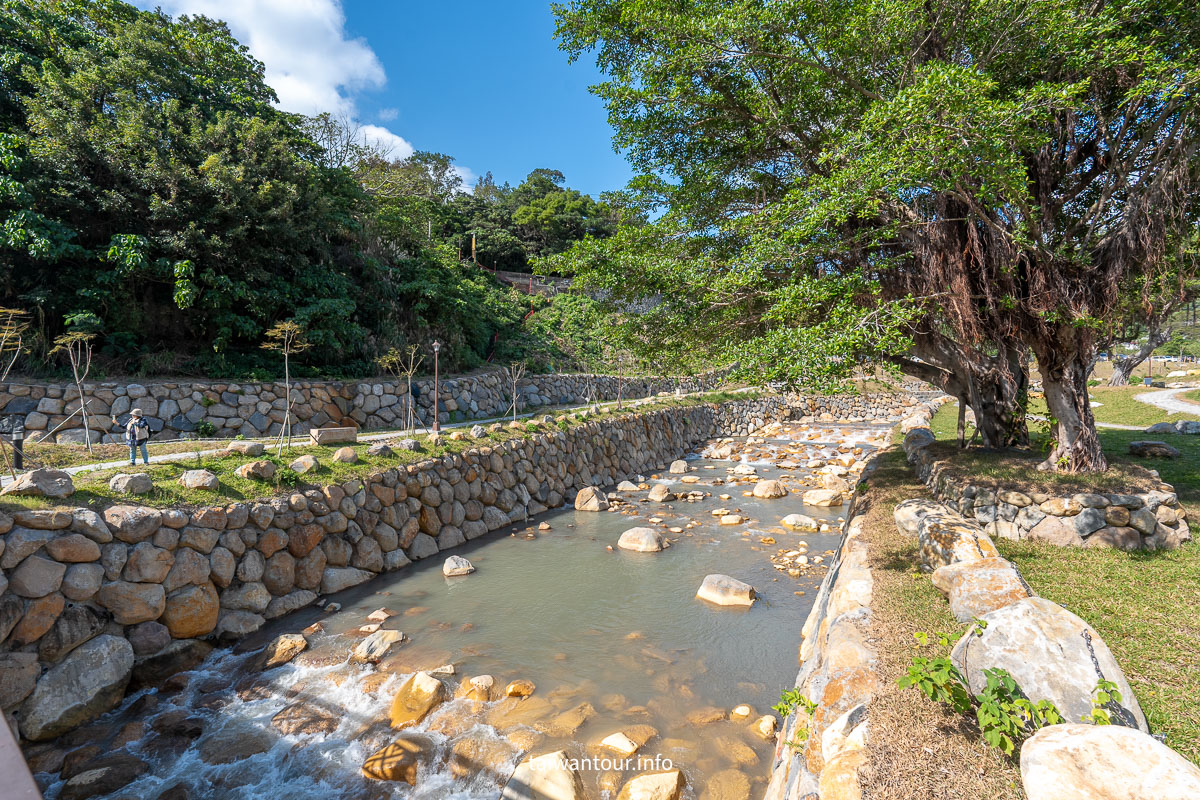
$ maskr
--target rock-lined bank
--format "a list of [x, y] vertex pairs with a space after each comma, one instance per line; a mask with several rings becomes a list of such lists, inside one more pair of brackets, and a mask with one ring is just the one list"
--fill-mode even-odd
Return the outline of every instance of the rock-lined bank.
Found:
[[[208, 652], [207, 639], [237, 639], [275, 618], [384, 572], [398, 569], [573, 499], [586, 486], [610, 484], [666, 464], [712, 436], [735, 435], [792, 413], [784, 398], [770, 397], [721, 404], [671, 408], [591, 422], [374, 473], [354, 480], [261, 501], [188, 509], [117, 505], [98, 511], [82, 508], [0, 511], [0, 706], [28, 740], [50, 739], [98, 715], [119, 701], [128, 685], [154, 684], [175, 669], [192, 665]], [[63, 690], [72, 686], [87, 687], [82, 693]]]
[[[83, 385], [96, 441], [124, 441], [119, 428], [111, 424], [110, 415], [123, 423], [132, 409], [141, 409], [150, 426], [153, 439], [173, 439], [200, 433], [210, 437], [278, 435], [284, 420], [286, 389], [284, 382], [178, 382], [150, 383], [89, 382]], [[406, 380], [347, 381], [293, 381], [293, 431], [302, 436], [311, 428], [347, 425], [371, 430], [404, 427], [411, 398]], [[714, 389], [724, 382], [725, 371], [693, 377], [657, 378], [578, 374], [532, 374], [519, 381], [520, 407], [525, 410], [547, 406], [617, 399], [649, 397], [662, 392], [696, 392]], [[59, 443], [84, 443], [85, 433], [78, 411], [80, 403], [73, 384], [0, 384], [0, 415], [20, 415], [31, 440], [47, 435]], [[511, 385], [500, 371], [451, 378], [440, 381], [440, 418], [443, 423], [500, 416], [511, 408]], [[431, 425], [434, 388], [433, 379], [413, 380], [417, 424]]]
[[[1149, 735], [1147, 723], [1128, 680], [1098, 633], [1070, 611], [1035, 595], [1014, 565], [999, 556], [986, 527], [997, 520], [985, 510], [982, 519], [974, 512], [1018, 499], [1011, 496], [975, 504], [978, 493], [954, 494], [958, 506], [919, 498], [900, 503], [894, 512], [897, 529], [918, 541], [922, 568], [948, 601], [952, 615], [965, 624], [983, 620], [976, 634], [962, 637], [950, 656], [976, 694], [984, 689], [985, 669], [1004, 667], [1032, 700], [1051, 700], [1069, 723], [1090, 713], [1098, 680], [1111, 681], [1122, 696], [1104, 706], [1114, 724], [1106, 727], [1072, 724], [1048, 726], [1024, 742], [1020, 759], [1024, 793], [1032, 800], [1072, 798], [1188, 797], [1200, 786], [1200, 770]], [[870, 705], [883, 689], [875, 646], [870, 635], [874, 585], [864, 516], [851, 514], [846, 533], [804, 626], [800, 670], [795, 685], [804, 698], [781, 724], [766, 800], [860, 799], [870, 759]], [[932, 461], [924, 451], [933, 440], [928, 424], [938, 402], [919, 407], [901, 426], [907, 432], [903, 450], [918, 469]], [[1085, 504], [1076, 498], [1080, 509], [1124, 507], [1135, 502]], [[1158, 498], [1157, 507], [1169, 507], [1172, 498]], [[1075, 517], [1045, 513], [1047, 518]]]
[[1045, 491], [1026, 492], [975, 484], [956, 473], [949, 459], [936, 459], [929, 446], [935, 440], [925, 418], [916, 415], [901, 424], [909, 461], [937, 500], [968, 519], [979, 523], [987, 535], [1013, 540], [1030, 539], [1065, 546], [1113, 547], [1125, 550], [1175, 549], [1192, 538], [1184, 510], [1173, 487], [1164, 483], [1149, 491], [1128, 493], [1088, 492], [1053, 493]]

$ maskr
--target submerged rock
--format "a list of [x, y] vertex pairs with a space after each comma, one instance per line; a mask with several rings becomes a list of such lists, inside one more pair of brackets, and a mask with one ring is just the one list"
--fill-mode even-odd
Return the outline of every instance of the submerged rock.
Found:
[[682, 795], [685, 782], [682, 772], [676, 768], [668, 771], [646, 773], [634, 777], [625, 784], [618, 795], [616, 800], [678, 800]]
[[754, 588], [748, 584], [726, 575], [718, 574], [711, 574], [706, 576], [696, 596], [701, 599], [723, 606], [743, 606], [748, 607], [752, 605], [756, 597]]
[[648, 499], [653, 502], [668, 502], [675, 499], [675, 495], [670, 490], [668, 486], [664, 484], [657, 484], [650, 489], [648, 495]]
[[393, 645], [404, 640], [404, 633], [394, 630], [378, 630], [369, 635], [355, 646], [352, 652], [351, 659], [356, 662], [363, 663], [377, 663], [384, 657]]

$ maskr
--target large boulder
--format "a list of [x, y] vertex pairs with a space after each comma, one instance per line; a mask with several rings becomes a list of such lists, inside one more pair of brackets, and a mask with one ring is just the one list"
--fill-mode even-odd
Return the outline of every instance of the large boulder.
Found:
[[267, 645], [254, 663], [254, 667], [259, 670], [266, 670], [288, 663], [307, 648], [308, 644], [307, 639], [301, 634], [284, 634], [278, 636]]
[[780, 481], [771, 479], [758, 481], [755, 485], [752, 492], [754, 497], [762, 499], [771, 499], [784, 497], [789, 493]]
[[166, 605], [165, 591], [160, 584], [145, 584], [122, 581], [115, 581], [103, 585], [96, 595], [96, 601], [111, 612], [115, 621], [124, 626], [157, 619], [164, 612]]
[[18, 653], [0, 653], [0, 711], [14, 707], [33, 692], [40, 672], [38, 657], [35, 653]]
[[167, 596], [161, 621], [167, 628], [173, 638], [180, 639], [194, 638], [207, 635], [215, 629], [219, 618], [220, 606], [218, 595], [214, 585], [207, 581], [200, 585], [189, 585]]
[[134, 656], [132, 647], [126, 639], [111, 635], [101, 635], [75, 648], [65, 659], [42, 676], [32, 694], [22, 705], [20, 727], [22, 735], [33, 741], [51, 739], [91, 720], [116, 706], [123, 696], [133, 668]]
[[987, 558], [944, 565], [933, 572], [932, 579], [936, 587], [949, 597], [951, 614], [961, 622], [966, 622], [1030, 596], [1031, 592], [1013, 565], [1003, 558]]
[[926, 514], [918, 525], [918, 540], [923, 570], [931, 571], [948, 564], [1000, 556], [994, 544], [981, 527], [956, 515]]
[[1144, 440], [1130, 442], [1128, 446], [1129, 453], [1135, 457], [1152, 458], [1177, 459], [1182, 455], [1178, 449], [1162, 441]]
[[1093, 692], [1100, 678], [1116, 683], [1122, 699], [1120, 705], [1113, 703], [1108, 706], [1114, 723], [1148, 730], [1146, 721], [1127, 679], [1099, 634], [1080, 618], [1049, 600], [1038, 597], [1029, 597], [983, 615], [986, 626], [975, 634], [964, 636], [953, 649], [951, 659], [967, 678], [972, 692], [980, 693], [986, 685], [985, 669], [1002, 668], [1008, 671], [1030, 701], [1051, 700], [1065, 719], [1078, 720], [1091, 713]]
[[648, 494], [648, 499], [653, 502], [668, 502], [674, 500], [675, 496], [670, 490], [669, 486], [665, 484], [655, 484], [650, 490]]
[[636, 527], [625, 531], [620, 537], [617, 544], [620, 549], [638, 552], [660, 552], [663, 548], [663, 542], [661, 534], [655, 529], [647, 527]]
[[802, 497], [802, 502], [807, 505], [822, 507], [838, 507], [844, 505], [844, 498], [842, 492], [829, 489], [812, 489], [805, 492]]
[[902, 532], [915, 538], [918, 534], [919, 524], [927, 515], [934, 514], [947, 515], [951, 513], [942, 504], [935, 501], [923, 498], [915, 498], [903, 501], [894, 508], [893, 515], [897, 528]]
[[580, 490], [576, 497], [574, 507], [578, 511], [603, 511], [608, 509], [609, 505], [607, 498], [599, 488], [594, 486], [587, 486]]
[[180, 484], [186, 488], [192, 490], [197, 490], [216, 491], [219, 487], [219, 479], [215, 474], [206, 469], [186, 470], [180, 477]]
[[445, 577], [463, 576], [469, 574], [475, 570], [474, 566], [466, 559], [460, 556], [450, 556], [445, 560], [442, 570]]
[[1022, 745], [1020, 756], [1020, 764], [1023, 787], [1028, 800], [1193, 800], [1200, 797], [1200, 769], [1151, 736], [1128, 727], [1115, 725], [1062, 724], [1044, 727]]
[[109, 489], [116, 493], [137, 495], [149, 493], [154, 487], [153, 481], [147, 473], [118, 473], [109, 480]]
[[0, 495], [43, 497], [58, 499], [66, 498], [74, 492], [74, 486], [70, 475], [62, 470], [43, 468], [31, 471], [18, 476], [16, 480], [9, 484], [0, 491]]
[[580, 775], [571, 766], [572, 758], [565, 749], [528, 758], [517, 766], [501, 793], [501, 800], [583, 800], [585, 795]]
[[697, 592], [696, 597], [718, 605], [727, 606], [741, 606], [748, 607], [752, 605], [756, 597], [753, 587], [748, 584], [727, 575], [717, 574], [710, 574], [705, 577], [701, 586]]

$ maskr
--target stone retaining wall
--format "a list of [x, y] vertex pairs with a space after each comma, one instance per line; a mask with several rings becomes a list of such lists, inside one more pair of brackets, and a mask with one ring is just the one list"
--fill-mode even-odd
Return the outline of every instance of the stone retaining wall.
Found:
[[[181, 382], [137, 383], [90, 382], [83, 384], [90, 414], [107, 441], [124, 441], [109, 417], [115, 415], [122, 424], [133, 407], [143, 410], [155, 439], [174, 439], [202, 432], [210, 437], [278, 435], [284, 419], [286, 388], [284, 383]], [[293, 381], [293, 431], [298, 434], [329, 425], [352, 425], [366, 430], [404, 427], [410, 397], [406, 380], [371, 380], [352, 382]], [[662, 392], [696, 392], [720, 387], [728, 371], [716, 371], [695, 377], [673, 378], [632, 377], [619, 381], [615, 375], [532, 374], [519, 381], [520, 409], [616, 399], [619, 388], [623, 398], [647, 397]], [[73, 385], [0, 383], [0, 415], [20, 415], [31, 440], [58, 428], [52, 439], [60, 443], [84, 443], [85, 435], [80, 416], [68, 417], [79, 408], [78, 393]], [[499, 370], [481, 374], [444, 379], [440, 383], [440, 418], [442, 423], [502, 416], [511, 406], [511, 386]], [[416, 415], [423, 426], [432, 424], [433, 379], [413, 380], [417, 392]]]
[[410, 564], [572, 500], [582, 487], [607, 484], [660, 468], [710, 437], [740, 434], [791, 413], [785, 398], [773, 397], [630, 414], [616, 419], [591, 422], [369, 474], [365, 477], [266, 500], [191, 509], [115, 505], [98, 512], [84, 507], [0, 512], [0, 706], [29, 741], [53, 738], [119, 703], [132, 674], [135, 685], [151, 683], [204, 655], [209, 647], [200, 639], [235, 639], [317, 599]]
[[[142, 384], [101, 382], [84, 384], [95, 441], [124, 442], [121, 429], [131, 408], [141, 409], [149, 423], [154, 441], [198, 436], [223, 438], [241, 435], [248, 438], [278, 434], [284, 419], [286, 389], [284, 383], [176, 382]], [[403, 428], [411, 398], [405, 381], [377, 380], [353, 382], [293, 382], [293, 432], [302, 436], [311, 428], [350, 425], [366, 430]], [[520, 410], [616, 399], [619, 388], [622, 398], [648, 398], [660, 393], [707, 391], [723, 385], [727, 369], [694, 377], [676, 378], [625, 378], [619, 387], [617, 376], [569, 374], [530, 375], [519, 382]], [[0, 383], [0, 416], [12, 415], [21, 418], [29, 439], [81, 444], [86, 440], [80, 415], [70, 416], [80, 405], [74, 385]], [[441, 423], [502, 416], [511, 408], [511, 387], [499, 371], [447, 379], [440, 382]], [[809, 414], [856, 421], [873, 417], [900, 417], [918, 400], [906, 392], [867, 395], [802, 396], [792, 401], [804, 404]], [[433, 380], [422, 379], [412, 382], [417, 389], [416, 414], [419, 426], [432, 424]], [[117, 426], [109, 417], [118, 416]]]
[[935, 439], [918, 417], [903, 424], [906, 431], [905, 448], [911, 464], [937, 500], [980, 524], [988, 535], [1013, 540], [1032, 539], [1065, 546], [1106, 546], [1129, 550], [1175, 549], [1192, 538], [1183, 508], [1173, 487], [1164, 483], [1152, 491], [1137, 493], [1071, 493], [1023, 492], [978, 485], [961, 479], [950, 469], [951, 461], [936, 459], [928, 447]]
[[[868, 706], [879, 687], [876, 653], [869, 641], [873, 580], [864, 533], [865, 517], [854, 512], [858, 497], [854, 494], [848, 507], [846, 533], [823, 581], [802, 630], [801, 665], [794, 685], [812, 706], [811, 714], [803, 705], [788, 715], [780, 725], [770, 781], [763, 800], [839, 800], [859, 797], [859, 774], [867, 759]], [[906, 397], [895, 411], [911, 416], [928, 417], [945, 398], [940, 392]], [[864, 469], [862, 480], [868, 480], [874, 469], [873, 459]]]

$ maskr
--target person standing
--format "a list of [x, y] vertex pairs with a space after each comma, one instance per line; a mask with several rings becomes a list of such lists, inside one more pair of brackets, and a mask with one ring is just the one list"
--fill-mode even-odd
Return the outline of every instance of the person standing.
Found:
[[[144, 465], [149, 463], [147, 444], [150, 434], [148, 422], [143, 418], [143, 410], [134, 407], [131, 412], [129, 420], [125, 425], [126, 439], [129, 449], [130, 466], [136, 464], [136, 458], [139, 447]], [[117, 422], [116, 416], [112, 421]]]

